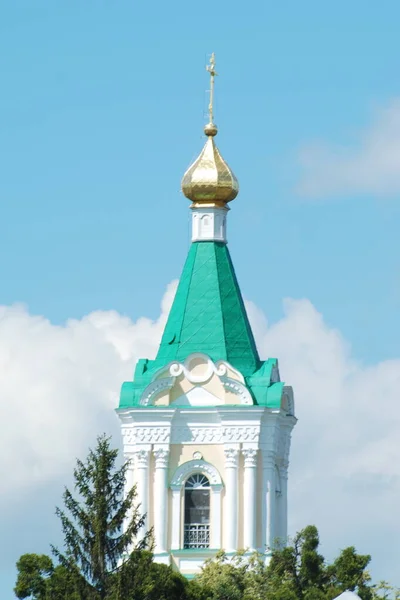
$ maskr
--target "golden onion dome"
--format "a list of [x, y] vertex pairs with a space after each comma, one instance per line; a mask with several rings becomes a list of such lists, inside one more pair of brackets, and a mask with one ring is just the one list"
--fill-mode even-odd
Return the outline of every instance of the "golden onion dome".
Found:
[[209, 115], [210, 119], [209, 123], [205, 126], [204, 131], [207, 137], [205, 145], [200, 155], [193, 163], [184, 174], [181, 185], [182, 190], [185, 196], [192, 201], [194, 205], [223, 205], [231, 201], [237, 196], [239, 189], [239, 185], [234, 173], [222, 157], [214, 141], [216, 135], [218, 130], [213, 121], [213, 99], [215, 68], [214, 53], [211, 57], [210, 65], [207, 68], [211, 76]]
[[[216, 134], [216, 128], [214, 124], [210, 124], [205, 127], [205, 133], [209, 136], [200, 155], [189, 168], [183, 176], [181, 187], [185, 196], [195, 204], [221, 204], [230, 202], [237, 196], [239, 189], [239, 185], [234, 173], [222, 157], [214, 141], [214, 137]], [[213, 133], [208, 133], [212, 127]]]

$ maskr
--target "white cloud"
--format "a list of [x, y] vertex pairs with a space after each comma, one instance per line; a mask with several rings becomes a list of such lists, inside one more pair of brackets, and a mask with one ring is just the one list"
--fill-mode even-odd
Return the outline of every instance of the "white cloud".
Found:
[[46, 482], [70, 468], [76, 456], [86, 452], [88, 444], [93, 442], [93, 436], [104, 428], [113, 431], [118, 420], [112, 411], [118, 406], [118, 394], [122, 382], [132, 377], [135, 362], [140, 356], [153, 357], [175, 292], [176, 282], [172, 282], [163, 299], [161, 315], [156, 322], [142, 317], [135, 323], [115, 312], [94, 312], [80, 320], [70, 320], [63, 326], [53, 326], [45, 317], [31, 316], [23, 306], [0, 307], [0, 422], [3, 426], [0, 438], [0, 481], [4, 488], [0, 496], [0, 506], [8, 502], [18, 491], [27, 492], [37, 484]]
[[336, 146], [324, 143], [307, 144], [301, 148], [299, 155], [299, 162], [301, 169], [300, 183], [298, 188], [301, 194], [311, 197], [322, 197], [332, 195], [359, 194], [363, 195], [390, 196], [399, 194], [400, 190], [400, 99], [394, 99], [388, 106], [375, 113], [372, 123], [361, 133], [357, 144], [349, 144], [345, 146]]
[[397, 540], [400, 534], [400, 519], [397, 508], [400, 491], [400, 445], [398, 441], [400, 426], [400, 358], [368, 366], [358, 363], [351, 354], [351, 349], [340, 333], [327, 326], [322, 317], [308, 300], [286, 300], [284, 319], [268, 328], [255, 328], [261, 355], [278, 357], [282, 379], [294, 386], [297, 416], [299, 420], [294, 430], [291, 457], [290, 489], [290, 528], [292, 533], [310, 521], [318, 525], [328, 554], [335, 554], [338, 548], [353, 544], [359, 546], [361, 551], [374, 555], [373, 571], [377, 576], [389, 578], [394, 583], [400, 584], [397, 561]]
[[[310, 302], [287, 300], [285, 304], [285, 316], [277, 323], [269, 325], [262, 311], [250, 302], [247, 306], [262, 356], [278, 356], [282, 378], [294, 386], [298, 423], [294, 429], [290, 479], [290, 528], [292, 532], [310, 523], [318, 524], [327, 555], [333, 556], [343, 546], [354, 543], [361, 551], [374, 553], [375, 576], [388, 578], [399, 584], [396, 556], [400, 525], [397, 508], [400, 489], [399, 403], [400, 359], [365, 367], [352, 357], [350, 347], [339, 332], [329, 327]], [[3, 566], [26, 551], [48, 551], [48, 542], [57, 541], [58, 526], [52, 514], [54, 503], [59, 502], [63, 483], [69, 480], [76, 456], [84, 456], [98, 433], [105, 430], [115, 433], [119, 445], [118, 424], [114, 411], [121, 382], [132, 376], [135, 361], [140, 356], [154, 356], [175, 288], [175, 283], [170, 286], [164, 299], [160, 318], [155, 321], [143, 318], [135, 322], [114, 312], [94, 312], [80, 320], [69, 321], [65, 326], [55, 326], [42, 317], [34, 317], [22, 306], [0, 308], [0, 421], [3, 425], [0, 440], [0, 479], [2, 487], [0, 502], [2, 509], [1, 537], [6, 554], [0, 558]]]

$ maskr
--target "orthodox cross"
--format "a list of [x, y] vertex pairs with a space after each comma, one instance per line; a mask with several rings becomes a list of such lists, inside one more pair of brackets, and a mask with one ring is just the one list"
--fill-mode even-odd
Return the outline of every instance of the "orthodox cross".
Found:
[[217, 74], [215, 70], [215, 55], [216, 54], [212, 53], [209, 65], [206, 66], [207, 71], [210, 73], [210, 100], [208, 110], [209, 108], [209, 114], [210, 124], [213, 124], [213, 113], [214, 91], [214, 79]]

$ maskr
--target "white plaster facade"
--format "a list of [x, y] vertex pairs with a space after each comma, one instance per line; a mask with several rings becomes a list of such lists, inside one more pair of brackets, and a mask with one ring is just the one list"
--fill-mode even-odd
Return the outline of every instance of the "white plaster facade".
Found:
[[[172, 363], [156, 375], [143, 393], [138, 407], [118, 410], [122, 428], [124, 455], [129, 464], [127, 475], [127, 487], [137, 484], [137, 500], [146, 516], [146, 528], [153, 527], [155, 542], [155, 557], [158, 561], [176, 565], [183, 574], [197, 573], [204, 561], [221, 548], [230, 553], [243, 548], [268, 553], [277, 540], [285, 541], [287, 536], [287, 483], [291, 432], [295, 423], [293, 394], [290, 387], [285, 387], [280, 408], [272, 409], [255, 405], [240, 373], [221, 360], [215, 364], [205, 355], [193, 354], [183, 363]], [[208, 547], [187, 549], [184, 542], [185, 484], [191, 475], [202, 474], [208, 479], [210, 517]], [[279, 374], [276, 368], [275, 378], [279, 381]]]
[[199, 207], [192, 207], [192, 242], [203, 241], [208, 241], [227, 242], [226, 235], [226, 216], [229, 209], [227, 206], [220, 207], [212, 206], [205, 206]]

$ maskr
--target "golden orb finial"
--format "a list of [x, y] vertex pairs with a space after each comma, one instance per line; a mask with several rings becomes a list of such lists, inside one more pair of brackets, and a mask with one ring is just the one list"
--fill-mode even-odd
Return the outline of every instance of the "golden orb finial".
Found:
[[200, 155], [184, 174], [181, 185], [184, 195], [193, 202], [194, 207], [208, 205], [222, 206], [234, 199], [238, 195], [239, 187], [237, 179], [228, 165], [221, 156], [216, 146], [213, 138], [217, 135], [218, 129], [214, 122], [214, 81], [217, 74], [215, 68], [215, 54], [213, 53], [206, 68], [210, 75], [210, 97], [208, 109], [209, 115], [209, 122], [204, 128], [204, 132], [207, 137], [206, 143]]

